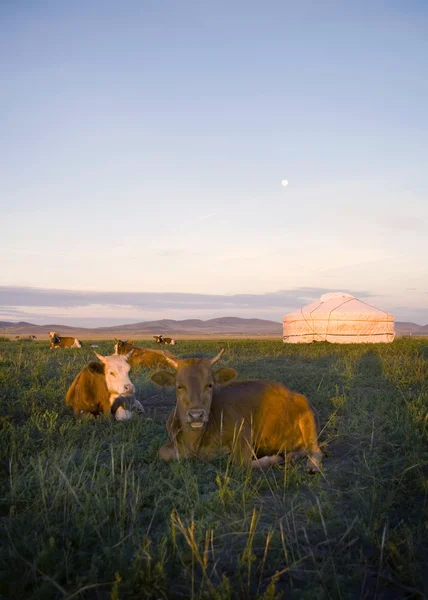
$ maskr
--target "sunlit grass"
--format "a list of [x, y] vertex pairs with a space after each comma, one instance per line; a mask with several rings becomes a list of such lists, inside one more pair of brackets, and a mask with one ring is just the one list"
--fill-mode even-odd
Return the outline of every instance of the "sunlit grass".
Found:
[[[234, 466], [227, 457], [212, 463], [192, 462], [164, 464], [156, 456], [166, 437], [164, 422], [175, 395], [152, 385], [149, 370], [137, 369], [130, 373], [146, 413], [126, 424], [105, 419], [77, 423], [64, 402], [65, 392], [76, 374], [93, 354], [88, 342], [81, 350], [49, 350], [46, 342], [21, 343], [0, 341], [0, 595], [10, 598], [279, 598], [390, 598], [423, 597], [427, 551], [428, 435], [428, 342], [421, 340], [399, 340], [390, 345], [341, 347], [325, 344], [287, 346], [279, 342], [260, 340], [179, 342], [172, 350], [181, 356], [212, 355], [224, 346], [226, 351], [221, 363], [236, 367], [241, 378], [275, 379], [308, 396], [318, 411], [322, 427], [321, 444], [326, 454], [321, 475], [307, 475], [303, 462], [259, 473]], [[97, 352], [111, 354], [113, 343], [101, 341]], [[141, 346], [156, 347], [154, 343], [144, 342]]]

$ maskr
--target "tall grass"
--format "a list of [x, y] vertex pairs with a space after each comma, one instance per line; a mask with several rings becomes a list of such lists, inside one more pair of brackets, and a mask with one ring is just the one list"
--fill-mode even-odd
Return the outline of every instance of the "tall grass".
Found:
[[[64, 403], [65, 392], [76, 374], [91, 356], [91, 349], [49, 350], [46, 343], [0, 343], [0, 595], [9, 598], [41, 599], [60, 598], [260, 598], [423, 598], [427, 593], [426, 558], [428, 554], [427, 509], [428, 342], [421, 340], [398, 340], [390, 345], [340, 347], [326, 344], [287, 346], [278, 341], [183, 341], [173, 349], [182, 356], [210, 355], [225, 346], [224, 362], [236, 368], [241, 378], [273, 378], [307, 395], [318, 411], [322, 427], [321, 446], [327, 454], [321, 475], [309, 476], [303, 462], [259, 473], [234, 466], [227, 457], [212, 463], [190, 461], [166, 465], [157, 458], [157, 449], [166, 440], [164, 421], [175, 396], [151, 385], [149, 371], [140, 368], [130, 373], [147, 412], [129, 422], [113, 422], [105, 418], [77, 423]], [[113, 344], [99, 341], [101, 354], [111, 353]]]

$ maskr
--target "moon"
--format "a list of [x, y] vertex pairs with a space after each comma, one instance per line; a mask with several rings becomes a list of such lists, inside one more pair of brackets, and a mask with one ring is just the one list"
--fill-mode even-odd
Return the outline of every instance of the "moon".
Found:
[[288, 185], [288, 180], [285, 180], [285, 179], [281, 181], [282, 186], [287, 187]]

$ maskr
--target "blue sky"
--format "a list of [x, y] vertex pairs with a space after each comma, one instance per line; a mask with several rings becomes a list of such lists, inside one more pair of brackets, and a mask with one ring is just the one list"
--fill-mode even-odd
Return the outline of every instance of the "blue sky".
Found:
[[[298, 2], [215, 1], [56, 2], [47, 0], [0, 4], [0, 76], [0, 200], [1, 206], [0, 281], [3, 291], [0, 319], [103, 324], [160, 318], [212, 317], [227, 315], [281, 319], [282, 315], [325, 291], [350, 291], [393, 313], [400, 319], [428, 323], [428, 76], [428, 6], [424, 1]], [[158, 294], [159, 303], [125, 302], [116, 294]], [[68, 289], [82, 299], [64, 306], [57, 293]], [[192, 293], [212, 298], [209, 304], [192, 302]], [[169, 294], [183, 294], [181, 302], [168, 305]], [[248, 294], [252, 300], [245, 307], [234, 297]], [[218, 297], [231, 296], [229, 304]], [[266, 307], [266, 297], [276, 299]]]

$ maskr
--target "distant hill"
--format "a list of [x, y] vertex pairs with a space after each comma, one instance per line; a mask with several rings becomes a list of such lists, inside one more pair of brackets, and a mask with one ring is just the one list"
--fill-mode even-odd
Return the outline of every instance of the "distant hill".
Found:
[[400, 336], [405, 335], [428, 335], [428, 325], [421, 326], [412, 322], [396, 322], [395, 325], [396, 335]]
[[[46, 334], [52, 330], [62, 334], [85, 335], [109, 334], [113, 337], [123, 335], [155, 334], [174, 335], [219, 335], [223, 334], [232, 335], [263, 335], [282, 336], [282, 323], [268, 320], [253, 318], [249, 319], [234, 317], [222, 317], [206, 320], [195, 319], [179, 320], [166, 319], [107, 327], [92, 328], [72, 327], [59, 324], [37, 325], [25, 322], [15, 322], [0, 321], [0, 334], [36, 334]], [[410, 335], [428, 335], [428, 325], [423, 326], [410, 322], [395, 322], [395, 328], [397, 336]]]
[[45, 334], [51, 331], [66, 334], [106, 334], [111, 333], [112, 337], [122, 334], [127, 335], [150, 334], [185, 334], [206, 334], [269, 335], [282, 335], [282, 323], [260, 319], [246, 319], [234, 317], [223, 317], [204, 321], [199, 319], [176, 320], [166, 319], [107, 327], [91, 328], [73, 327], [56, 324], [43, 325], [41, 326], [23, 322], [16, 323], [8, 322], [0, 322], [0, 332], [10, 334]]
[[199, 319], [191, 319], [178, 321], [164, 319], [155, 321], [138, 323], [121, 326], [117, 326], [105, 329], [112, 332], [121, 331], [132, 334], [144, 333], [179, 334], [219, 334], [223, 333], [232, 334], [234, 333], [239, 334], [282, 335], [282, 324], [277, 322], [260, 319], [246, 319], [234, 317], [223, 317], [204, 321]]

